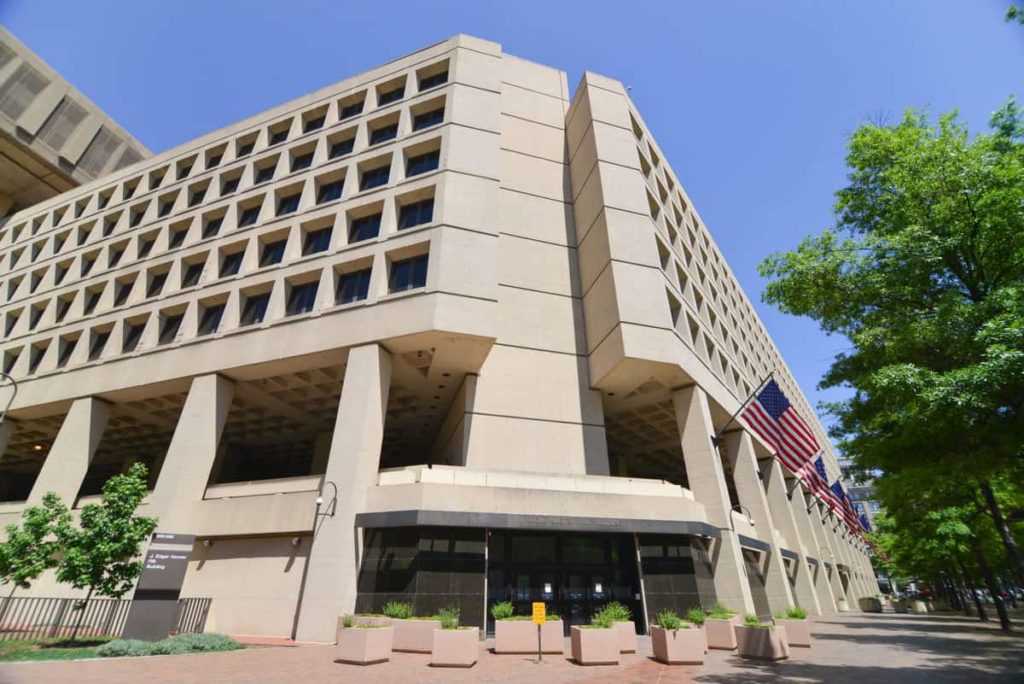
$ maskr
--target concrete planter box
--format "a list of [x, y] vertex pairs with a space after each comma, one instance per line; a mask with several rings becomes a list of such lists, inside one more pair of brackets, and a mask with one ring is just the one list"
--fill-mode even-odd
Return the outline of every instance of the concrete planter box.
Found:
[[708, 649], [714, 649], [735, 650], [737, 647], [735, 628], [740, 622], [737, 615], [727, 619], [705, 618], [704, 628]]
[[894, 609], [896, 613], [908, 613], [908, 602], [904, 599], [900, 599], [894, 602]]
[[878, 598], [872, 597], [862, 597], [859, 602], [860, 608], [862, 612], [873, 613], [879, 613], [883, 612], [883, 604]]
[[634, 621], [626, 621], [624, 622], [618, 622], [614, 624], [614, 629], [617, 633], [619, 639], [620, 651], [624, 653], [635, 653], [637, 649], [637, 637], [635, 625]]
[[651, 631], [652, 646], [655, 659], [665, 664], [704, 664], [705, 640], [703, 630], [694, 627], [671, 630], [656, 626]]
[[785, 628], [785, 634], [789, 646], [793, 646], [811, 648], [811, 622], [805, 619], [776, 619], [777, 625]]
[[616, 628], [593, 628], [575, 626], [571, 627], [571, 643], [572, 659], [581, 665], [605, 665], [620, 664], [620, 637]]
[[743, 625], [737, 625], [735, 629], [737, 641], [738, 655], [743, 658], [774, 661], [789, 658], [789, 649], [785, 628], [772, 626], [766, 627], [750, 627]]
[[431, 653], [433, 647], [434, 631], [442, 629], [440, 620], [426, 618], [422, 619], [413, 618], [409, 619], [392, 619], [392, 625], [394, 629], [394, 639], [393, 650], [406, 652]]
[[909, 610], [912, 613], [925, 614], [929, 612], [927, 604], [923, 601], [919, 600], [915, 600], [911, 602], [910, 601]]
[[394, 631], [392, 627], [345, 628], [340, 632], [338, 644], [338, 660], [342, 662], [363, 665], [386, 662], [391, 658]]
[[[496, 620], [495, 625], [495, 653], [503, 654], [520, 653], [537, 653], [537, 626], [529, 620]], [[559, 619], [544, 623], [541, 627], [541, 648], [543, 653], [560, 654], [564, 653], [564, 632], [563, 621]]]
[[[371, 615], [357, 615], [351, 616], [354, 626], [373, 626], [378, 627], [391, 626], [391, 619], [385, 616]], [[337, 621], [336, 638], [336, 643], [340, 644], [344, 630], [351, 629], [344, 626], [345, 616], [339, 616]]]
[[479, 627], [467, 627], [455, 629], [435, 629], [432, 636], [431, 660], [429, 665], [437, 667], [472, 667], [477, 661], [479, 653]]

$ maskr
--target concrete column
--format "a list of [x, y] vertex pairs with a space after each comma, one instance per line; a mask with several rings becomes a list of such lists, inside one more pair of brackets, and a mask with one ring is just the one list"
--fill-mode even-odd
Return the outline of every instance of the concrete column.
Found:
[[89, 396], [74, 400], [48, 453], [27, 501], [29, 505], [38, 504], [46, 493], [53, 491], [69, 506], [73, 506], [92, 459], [100, 442], [109, 418], [109, 405], [103, 401]]
[[313, 542], [308, 562], [306, 579], [302, 591], [296, 633], [297, 640], [334, 642], [338, 615], [354, 612], [357, 589], [356, 584], [362, 553], [361, 538], [355, 526], [355, 516], [365, 508], [367, 489], [376, 485], [391, 376], [390, 354], [376, 343], [350, 349], [348, 357], [324, 481], [334, 482], [338, 488], [337, 500], [333, 504], [331, 488], [324, 489], [324, 511], [336, 506], [333, 516], [322, 516], [315, 522]]
[[847, 596], [842, 584], [837, 565], [840, 560], [834, 551], [833, 533], [822, 504], [815, 502], [812, 507], [812, 523], [819, 534], [819, 539], [825, 560], [829, 561], [833, 567], [832, 575], [828, 578], [836, 604], [837, 611], [840, 611], [840, 603], [847, 600]]
[[[766, 465], [768, 484], [766, 494], [770, 511], [777, 530], [783, 535], [793, 551], [799, 555], [796, 561], [795, 592], [797, 602], [811, 615], [820, 615], [822, 611], [813, 584], [813, 579], [806, 560], [807, 545], [797, 525], [788, 494], [788, 486], [782, 467], [777, 459], [772, 459], [770, 465]], [[794, 483], [796, 490], [792, 495], [801, 497], [799, 483]]]
[[711, 557], [716, 596], [720, 603], [741, 615], [753, 614], [755, 610], [737, 534], [732, 530], [730, 502], [721, 460], [712, 442], [714, 430], [706, 393], [699, 386], [693, 385], [673, 393], [673, 402], [689, 484], [696, 500], [704, 506], [709, 522], [720, 528], [720, 537], [713, 547]]
[[765, 564], [765, 590], [772, 614], [787, 610], [794, 605], [793, 597], [767, 497], [759, 473], [759, 468], [750, 434], [742, 430], [735, 430], [726, 434], [724, 440], [724, 452], [733, 468], [733, 476], [738, 496], [743, 507], [747, 509], [755, 524], [755, 530], [759, 538], [770, 545]]
[[216, 455], [219, 442], [233, 400], [234, 386], [230, 380], [215, 374], [194, 377], [165, 457], [150, 501], [154, 512], [159, 518], [159, 530], [166, 532], [189, 534], [192, 526], [191, 515], [194, 503], [203, 499]]
[[[799, 530], [806, 552], [818, 561], [817, 567], [812, 571], [813, 585], [822, 615], [830, 615], [836, 613], [836, 604], [823, 562], [825, 558], [825, 554], [811, 521], [811, 517], [808, 507], [808, 499], [802, 487], [798, 487], [789, 501], [795, 522]], [[816, 507], [816, 502], [809, 504]]]

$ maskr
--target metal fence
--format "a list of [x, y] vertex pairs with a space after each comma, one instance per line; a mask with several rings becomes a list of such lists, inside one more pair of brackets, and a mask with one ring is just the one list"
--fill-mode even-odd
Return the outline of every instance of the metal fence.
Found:
[[[77, 628], [77, 638], [119, 637], [122, 633], [132, 601], [128, 599], [95, 598], [90, 600], [66, 598], [10, 597], [0, 599], [0, 640], [68, 639]], [[173, 633], [199, 633], [204, 630], [212, 600], [208, 598], [186, 598], [179, 600], [176, 627]]]

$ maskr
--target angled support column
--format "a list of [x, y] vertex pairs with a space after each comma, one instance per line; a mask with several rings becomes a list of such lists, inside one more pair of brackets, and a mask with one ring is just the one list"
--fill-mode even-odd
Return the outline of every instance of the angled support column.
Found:
[[230, 410], [234, 392], [233, 382], [221, 376], [213, 374], [194, 377], [177, 423], [150, 500], [153, 512], [159, 517], [159, 530], [172, 533], [190, 533], [193, 504], [203, 499], [217, 451], [220, 438]]
[[329, 488], [324, 490], [324, 510], [333, 509], [333, 516], [322, 516], [314, 522], [314, 537], [297, 620], [296, 636], [297, 640], [334, 642], [338, 616], [354, 612], [357, 589], [356, 583], [362, 554], [362, 539], [355, 526], [355, 516], [365, 508], [368, 488], [376, 486], [391, 377], [390, 354], [376, 343], [353, 348], [349, 352], [324, 481], [331, 481], [339, 487], [336, 503], [329, 501], [333, 493]]
[[721, 460], [712, 442], [714, 431], [706, 392], [696, 385], [673, 392], [673, 402], [688, 480], [695, 499], [704, 506], [709, 523], [720, 528], [720, 539], [713, 545], [712, 560], [716, 597], [721, 604], [741, 614], [753, 614], [755, 610], [737, 534], [732, 530], [730, 502]]
[[[797, 554], [794, 588], [796, 602], [806, 610], [809, 615], [820, 615], [822, 610], [813, 585], [813, 579], [806, 558], [808, 545], [798, 527], [789, 499], [787, 482], [782, 467], [777, 459], [773, 459], [767, 467], [767, 487], [766, 496], [775, 527], [785, 538], [791, 550]], [[792, 496], [802, 498], [800, 486], [797, 482]]]
[[836, 604], [823, 562], [826, 558], [826, 553], [812, 524], [811, 514], [808, 507], [817, 505], [812, 495], [806, 494], [801, 485], [793, 494], [789, 502], [793, 516], [800, 533], [807, 554], [811, 556], [817, 561], [817, 566], [812, 571], [812, 579], [814, 589], [822, 615], [830, 615], [836, 613]]
[[104, 401], [91, 397], [83, 397], [73, 402], [49, 451], [28, 498], [28, 505], [38, 504], [47, 492], [55, 492], [69, 507], [73, 506], [109, 419], [109, 405]]
[[733, 468], [733, 477], [741, 504], [748, 509], [755, 524], [755, 530], [760, 540], [772, 545], [768, 551], [765, 565], [765, 589], [769, 605], [773, 614], [792, 608], [794, 601], [779, 543], [769, 506], [750, 434], [741, 429], [726, 433], [724, 441], [724, 452]]
[[822, 504], [815, 502], [812, 508], [812, 524], [816, 526], [819, 533], [824, 556], [827, 552], [826, 560], [832, 565], [833, 570], [828, 579], [832, 588], [832, 593], [835, 599], [837, 611], [849, 610], [849, 604], [846, 590], [843, 585], [837, 564], [840, 560], [835, 551], [833, 540], [834, 536], [830, 522]]

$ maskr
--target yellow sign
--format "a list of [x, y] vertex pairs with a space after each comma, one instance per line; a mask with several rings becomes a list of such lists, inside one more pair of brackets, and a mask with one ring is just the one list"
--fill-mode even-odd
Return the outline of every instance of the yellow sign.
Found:
[[543, 602], [534, 602], [532, 605], [532, 624], [543, 625], [546, 621], [546, 604]]

